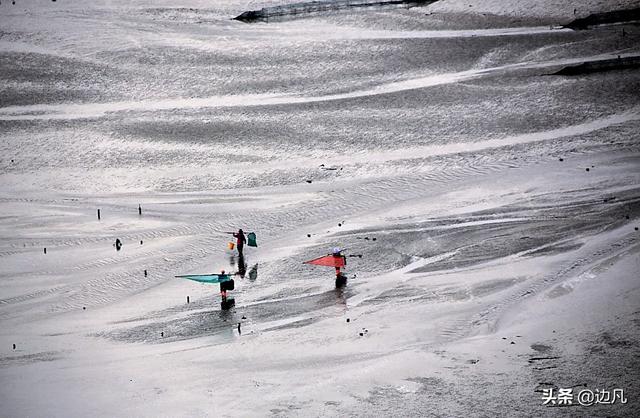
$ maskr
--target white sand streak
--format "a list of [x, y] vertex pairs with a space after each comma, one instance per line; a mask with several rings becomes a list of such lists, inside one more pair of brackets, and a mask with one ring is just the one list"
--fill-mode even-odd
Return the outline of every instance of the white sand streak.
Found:
[[543, 141], [572, 136], [585, 134], [612, 126], [640, 120], [640, 107], [636, 107], [625, 112], [583, 123], [546, 131], [541, 131], [468, 143], [454, 143], [442, 145], [431, 145], [393, 150], [387, 150], [379, 152], [350, 153], [348, 157], [336, 157], [330, 161], [335, 164], [344, 163], [379, 163], [402, 160], [453, 154], [465, 152], [477, 152], [488, 149]]

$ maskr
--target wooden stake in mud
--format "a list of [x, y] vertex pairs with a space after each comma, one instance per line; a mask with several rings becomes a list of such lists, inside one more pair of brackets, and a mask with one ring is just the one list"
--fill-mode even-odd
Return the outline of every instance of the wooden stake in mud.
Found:
[[44, 254], [47, 254], [47, 250], [45, 246], [44, 249]]
[[187, 304], [191, 303], [190, 302], [190, 298], [188, 295], [186, 298]]
[[101, 218], [101, 216], [100, 209], [97, 209], [97, 217], [99, 221]]
[[141, 206], [139, 203], [138, 211], [139, 215], [142, 215], [142, 211]]

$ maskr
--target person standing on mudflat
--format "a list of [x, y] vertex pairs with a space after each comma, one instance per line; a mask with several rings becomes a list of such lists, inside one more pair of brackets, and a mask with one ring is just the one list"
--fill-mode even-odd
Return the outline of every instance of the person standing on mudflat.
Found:
[[238, 251], [238, 253], [241, 257], [243, 254], [243, 249], [244, 245], [246, 242], [246, 238], [242, 229], [239, 229], [237, 233], [232, 233], [232, 234], [236, 239], [237, 237], [237, 242], [236, 247]]

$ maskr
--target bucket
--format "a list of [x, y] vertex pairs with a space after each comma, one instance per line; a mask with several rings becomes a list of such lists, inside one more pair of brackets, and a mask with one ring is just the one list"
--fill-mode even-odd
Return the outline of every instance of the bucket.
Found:
[[236, 245], [232, 242], [228, 242], [228, 248], [229, 250], [233, 250], [235, 246]]
[[252, 232], [248, 234], [247, 239], [247, 245], [253, 247], [257, 247], [256, 234]]

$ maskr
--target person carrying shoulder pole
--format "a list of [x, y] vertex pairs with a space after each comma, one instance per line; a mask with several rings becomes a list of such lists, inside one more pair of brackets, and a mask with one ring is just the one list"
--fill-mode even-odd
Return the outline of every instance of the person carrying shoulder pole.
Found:
[[[227, 298], [227, 291], [225, 287], [224, 286], [223, 282], [220, 282], [219, 287], [220, 285], [220, 294], [222, 301], [222, 302], [226, 302]], [[225, 275], [225, 270], [222, 270], [220, 274], [223, 275]]]
[[[343, 274], [342, 275], [341, 269], [338, 265], [338, 263], [337, 262], [335, 267], [336, 277], [336, 287], [341, 287], [345, 285], [343, 284], [346, 284], [347, 277]], [[334, 248], [333, 252], [333, 256], [337, 259], [341, 259], [345, 261], [345, 265], [346, 263], [346, 256], [343, 255], [341, 250], [338, 248]]]
[[246, 238], [242, 229], [239, 229], [237, 233], [229, 233], [231, 234], [236, 238], [237, 238], [236, 246], [239, 255], [243, 255], [243, 249], [244, 245], [247, 241], [246, 242]]

